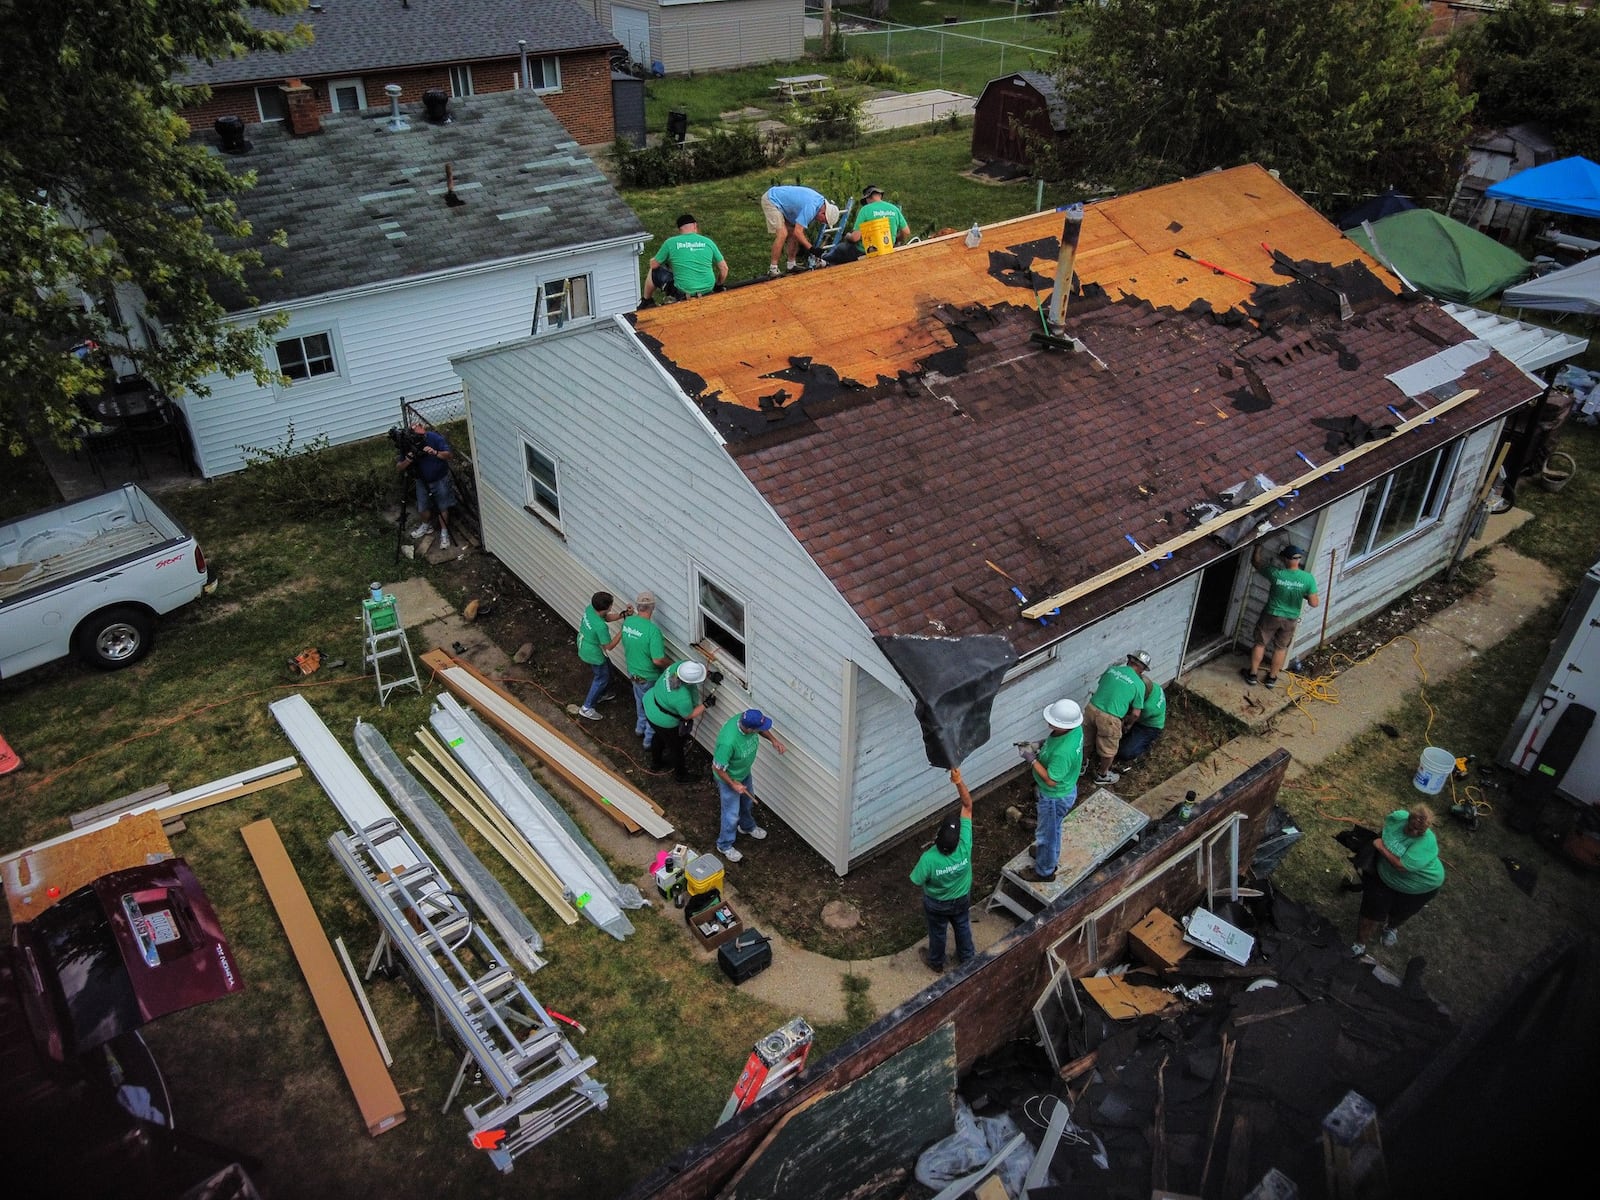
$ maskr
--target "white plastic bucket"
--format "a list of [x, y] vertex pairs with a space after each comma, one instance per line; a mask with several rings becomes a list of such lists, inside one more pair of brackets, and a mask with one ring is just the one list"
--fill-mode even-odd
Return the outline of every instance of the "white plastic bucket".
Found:
[[1432, 795], [1440, 793], [1455, 767], [1455, 758], [1448, 750], [1430, 746], [1422, 749], [1419, 767], [1413, 781], [1414, 787], [1423, 794]]

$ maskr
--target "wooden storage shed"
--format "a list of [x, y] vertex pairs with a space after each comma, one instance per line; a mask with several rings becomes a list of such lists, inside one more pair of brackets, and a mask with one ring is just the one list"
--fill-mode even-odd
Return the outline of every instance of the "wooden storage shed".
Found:
[[1053, 79], [1043, 72], [1027, 71], [991, 80], [986, 84], [975, 108], [971, 153], [974, 159], [984, 161], [1001, 160], [1022, 165], [1032, 165], [1028, 147], [1030, 137], [1053, 142], [1062, 137], [1065, 127], [1066, 108]]

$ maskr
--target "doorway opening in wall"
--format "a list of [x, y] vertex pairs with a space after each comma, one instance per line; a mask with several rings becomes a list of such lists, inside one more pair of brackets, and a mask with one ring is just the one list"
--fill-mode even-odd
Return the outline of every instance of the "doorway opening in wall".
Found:
[[1188, 670], [1228, 646], [1232, 639], [1233, 631], [1228, 621], [1241, 563], [1245, 560], [1242, 552], [1236, 552], [1214, 562], [1202, 570], [1190, 623], [1182, 664], [1184, 670]]

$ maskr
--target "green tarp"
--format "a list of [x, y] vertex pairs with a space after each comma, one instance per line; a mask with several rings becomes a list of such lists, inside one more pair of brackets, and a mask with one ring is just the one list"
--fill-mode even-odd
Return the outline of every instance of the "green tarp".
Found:
[[1430, 210], [1416, 209], [1396, 214], [1371, 223], [1372, 239], [1361, 226], [1345, 231], [1347, 236], [1420, 290], [1438, 298], [1473, 304], [1496, 294], [1527, 277], [1532, 265], [1512, 250], [1469, 227]]

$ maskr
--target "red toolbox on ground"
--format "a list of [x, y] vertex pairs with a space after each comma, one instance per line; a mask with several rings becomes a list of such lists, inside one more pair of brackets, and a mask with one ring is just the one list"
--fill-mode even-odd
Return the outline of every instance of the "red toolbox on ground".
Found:
[[758, 930], [749, 929], [739, 933], [719, 946], [717, 953], [719, 967], [732, 982], [740, 984], [770, 966], [772, 958], [770, 939]]

